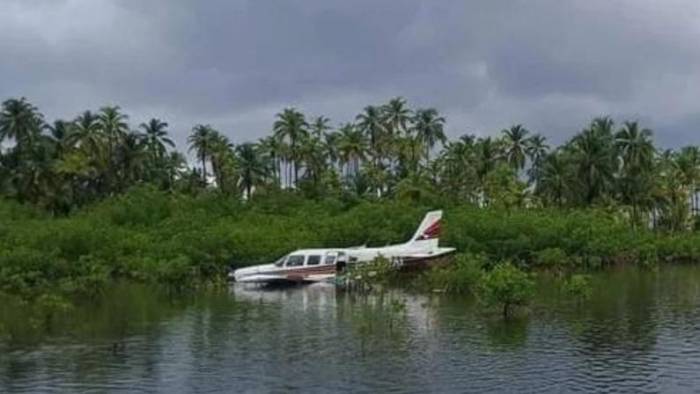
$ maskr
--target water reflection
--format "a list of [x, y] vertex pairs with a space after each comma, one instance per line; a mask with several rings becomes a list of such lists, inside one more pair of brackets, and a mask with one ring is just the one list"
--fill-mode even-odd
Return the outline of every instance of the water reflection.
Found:
[[49, 328], [40, 311], [18, 303], [0, 302], [0, 392], [71, 391], [153, 391], [172, 392], [195, 391], [245, 391], [461, 392], [515, 391], [522, 392], [600, 391], [692, 391], [700, 382], [700, 269], [693, 267], [673, 267], [656, 272], [628, 270], [595, 276], [593, 298], [581, 305], [564, 298], [554, 285], [544, 283], [529, 313], [507, 322], [481, 308], [470, 298], [428, 294], [420, 295], [398, 292], [364, 295], [346, 293], [328, 285], [269, 290], [234, 286], [226, 291], [175, 297], [158, 289], [125, 284], [116, 286], [96, 303], [86, 303], [54, 315]]
[[528, 319], [525, 317], [517, 317], [509, 320], [497, 319], [493, 319], [486, 324], [486, 331], [491, 344], [494, 348], [510, 350], [523, 346], [527, 342], [528, 328]]

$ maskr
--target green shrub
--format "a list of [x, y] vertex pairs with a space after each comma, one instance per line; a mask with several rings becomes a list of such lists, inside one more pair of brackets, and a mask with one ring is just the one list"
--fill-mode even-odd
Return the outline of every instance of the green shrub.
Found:
[[653, 244], [649, 244], [645, 245], [641, 245], [638, 247], [637, 256], [638, 262], [642, 267], [649, 268], [654, 268], [659, 264], [659, 259], [657, 247]]
[[488, 305], [500, 307], [505, 319], [511, 314], [513, 307], [527, 305], [534, 293], [534, 282], [529, 275], [516, 267], [509, 262], [502, 262], [497, 265], [490, 271], [484, 274], [479, 285], [479, 295], [482, 301]]
[[[240, 266], [270, 262], [294, 249], [312, 247], [347, 247], [356, 245], [381, 246], [405, 241], [411, 236], [424, 213], [434, 207], [389, 200], [373, 201], [339, 196], [322, 200], [309, 200], [293, 192], [274, 191], [259, 194], [248, 203], [217, 193], [204, 192], [196, 196], [164, 193], [149, 187], [137, 187], [121, 195], [110, 198], [62, 218], [53, 218], [30, 207], [0, 199], [0, 290], [33, 295], [42, 288], [61, 287], [67, 292], [79, 292], [83, 286], [89, 295], [114, 278], [124, 277], [138, 280], [183, 282], [222, 277], [230, 265]], [[476, 265], [490, 270], [495, 262], [508, 260], [524, 267], [598, 269], [607, 264], [634, 262], [650, 267], [665, 261], [700, 262], [700, 233], [656, 233], [643, 229], [634, 230], [612, 213], [599, 210], [519, 209], [502, 210], [461, 205], [445, 206], [442, 243], [472, 257], [457, 257], [454, 266], [427, 272], [423, 278], [427, 288], [465, 293], [474, 287]]]
[[424, 273], [420, 279], [421, 287], [434, 291], [441, 291], [451, 293], [467, 293], [473, 291], [481, 276], [482, 268], [488, 264], [487, 258], [482, 255], [462, 254], [458, 254], [454, 259], [453, 263], [446, 266], [435, 267]]
[[386, 258], [380, 256], [369, 262], [348, 265], [346, 276], [348, 280], [349, 289], [353, 290], [366, 291], [372, 290], [376, 286], [385, 286], [393, 282], [398, 272], [396, 267]]
[[180, 256], [177, 258], [166, 261], [162, 261], [158, 263], [156, 272], [158, 281], [170, 286], [178, 290], [184, 289], [191, 286], [194, 283], [193, 280], [198, 278], [195, 271], [192, 266], [191, 262], [186, 256]]
[[563, 290], [569, 295], [575, 298], [580, 302], [586, 300], [590, 298], [592, 294], [592, 288], [590, 282], [590, 276], [581, 274], [575, 274], [563, 283]]
[[567, 255], [565, 251], [557, 247], [548, 248], [538, 251], [535, 255], [535, 261], [537, 265], [545, 268], [557, 270], [561, 271], [567, 266], [571, 265], [571, 259]]

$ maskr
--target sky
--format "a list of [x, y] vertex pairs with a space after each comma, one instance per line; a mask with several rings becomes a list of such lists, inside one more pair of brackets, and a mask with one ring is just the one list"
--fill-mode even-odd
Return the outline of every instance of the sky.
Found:
[[558, 145], [583, 128], [595, 116], [610, 115], [617, 121], [636, 120], [655, 131], [656, 141], [665, 148], [700, 143], [700, 0], [512, 0], [506, 1], [336, 0], [0, 0], [0, 99], [25, 96], [50, 119], [71, 119], [86, 109], [96, 110], [105, 105], [120, 105], [129, 115], [133, 127], [155, 116], [167, 121], [179, 147], [184, 150], [186, 137], [194, 124], [211, 124], [238, 144], [270, 134], [275, 114], [286, 107], [295, 107], [310, 116], [327, 115], [334, 125], [350, 121], [368, 104], [381, 104], [396, 96], [405, 97], [411, 107], [436, 107], [447, 119], [446, 133], [453, 139], [463, 134], [496, 135], [501, 129], [520, 123]]

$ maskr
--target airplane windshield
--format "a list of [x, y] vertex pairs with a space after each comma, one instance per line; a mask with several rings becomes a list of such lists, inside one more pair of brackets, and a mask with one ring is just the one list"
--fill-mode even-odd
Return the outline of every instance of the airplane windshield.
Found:
[[275, 262], [274, 265], [278, 267], [282, 267], [286, 258], [287, 258], [287, 255], [284, 255]]

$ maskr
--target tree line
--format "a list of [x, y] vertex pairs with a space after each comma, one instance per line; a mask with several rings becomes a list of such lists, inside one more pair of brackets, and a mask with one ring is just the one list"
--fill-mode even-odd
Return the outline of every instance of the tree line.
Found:
[[444, 131], [446, 120], [435, 108], [411, 109], [404, 98], [397, 97], [382, 105], [369, 105], [351, 121], [334, 126], [326, 116], [310, 117], [294, 108], [286, 108], [275, 116], [270, 135], [253, 142], [234, 144], [226, 135], [207, 124], [194, 125], [187, 140], [187, 149], [197, 160], [190, 165], [169, 136], [169, 123], [155, 118], [134, 126], [119, 106], [106, 106], [95, 112], [88, 110], [69, 120], [46, 121], [40, 110], [24, 98], [4, 100], [0, 110], [0, 195], [44, 207], [57, 214], [66, 214], [86, 204], [123, 192], [136, 184], [152, 184], [163, 190], [186, 193], [214, 192], [252, 200], [259, 193], [296, 192], [310, 198], [343, 197], [437, 201], [506, 209], [547, 207], [570, 208], [596, 207], [623, 211], [632, 224], [674, 230], [691, 228], [698, 206], [697, 191], [700, 186], [700, 150], [694, 145], [666, 151], [655, 146], [652, 131], [631, 120], [617, 126], [610, 117], [598, 117], [562, 145], [552, 148], [544, 137], [518, 124], [501, 131], [498, 136], [480, 137], [468, 134], [450, 141]]

